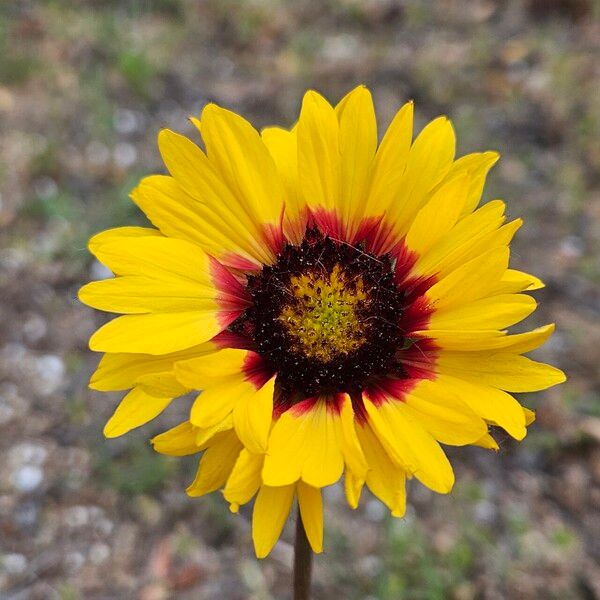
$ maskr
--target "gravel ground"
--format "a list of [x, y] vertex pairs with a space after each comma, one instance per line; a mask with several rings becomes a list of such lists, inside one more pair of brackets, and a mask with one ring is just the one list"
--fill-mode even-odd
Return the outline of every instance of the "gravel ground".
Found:
[[90, 392], [85, 385], [96, 362], [85, 341], [103, 317], [77, 303], [76, 290], [84, 281], [107, 274], [85, 251], [85, 241], [92, 231], [144, 221], [126, 196], [140, 175], [161, 170], [155, 136], [162, 125], [193, 134], [187, 119], [211, 99], [244, 114], [258, 125], [293, 122], [303, 90], [313, 86], [334, 100], [361, 81], [371, 87], [383, 125], [403, 101], [415, 99], [419, 124], [443, 112], [455, 121], [460, 153], [494, 148], [504, 156], [490, 178], [486, 196], [506, 198], [510, 215], [526, 218], [514, 247], [514, 265], [542, 276], [548, 286], [536, 295], [542, 304], [531, 325], [557, 321], [558, 332], [538, 356], [566, 370], [570, 381], [557, 389], [524, 400], [538, 411], [538, 420], [521, 445], [503, 436], [498, 456], [477, 448], [451, 452], [458, 479], [453, 495], [438, 497], [416, 484], [410, 486], [407, 518], [393, 522], [368, 494], [357, 512], [346, 509], [340, 487], [327, 489], [326, 552], [316, 560], [315, 599], [600, 599], [600, 210], [599, 4], [597, 0], [445, 0], [437, 2], [377, 0], [263, 1], [205, 0], [15, 1], [0, 5], [0, 434], [0, 599], [288, 599], [292, 531], [287, 531], [269, 558], [259, 563], [252, 556], [248, 513], [232, 516], [217, 494], [201, 500], [187, 498], [183, 491], [194, 470], [194, 460], [170, 460], [152, 453], [146, 439], [173, 424], [187, 411], [186, 401], [177, 402], [157, 421], [122, 439], [104, 441], [101, 430], [119, 397]]

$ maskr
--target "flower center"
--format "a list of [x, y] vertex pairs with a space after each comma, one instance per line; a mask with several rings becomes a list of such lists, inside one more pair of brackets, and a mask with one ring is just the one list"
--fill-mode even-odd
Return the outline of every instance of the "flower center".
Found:
[[290, 346], [293, 351], [327, 364], [341, 354], [346, 356], [355, 351], [366, 341], [365, 330], [366, 325], [361, 318], [361, 314], [370, 303], [360, 276], [354, 278], [346, 274], [338, 263], [330, 273], [309, 272], [291, 277], [289, 286], [291, 294], [290, 302], [284, 306], [278, 319], [284, 325], [290, 339]]
[[252, 297], [253, 304], [231, 327], [231, 331], [244, 337], [277, 374], [277, 386], [282, 396], [296, 400], [319, 394], [358, 392], [381, 376], [390, 374], [401, 375], [401, 369], [394, 356], [404, 342], [398, 323], [404, 309], [404, 298], [394, 282], [392, 257], [388, 256], [373, 256], [359, 247], [335, 240], [314, 229], [309, 229], [300, 245], [286, 245], [278, 256], [275, 264], [264, 267], [260, 274], [248, 276], [248, 290]]

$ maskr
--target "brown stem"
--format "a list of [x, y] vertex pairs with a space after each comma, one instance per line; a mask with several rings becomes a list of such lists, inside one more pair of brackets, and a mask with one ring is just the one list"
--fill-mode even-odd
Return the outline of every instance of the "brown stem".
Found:
[[308, 541], [299, 510], [298, 511], [296, 525], [296, 532], [294, 552], [294, 580], [293, 582], [294, 590], [293, 600], [310, 600], [310, 591], [312, 567], [312, 551]]

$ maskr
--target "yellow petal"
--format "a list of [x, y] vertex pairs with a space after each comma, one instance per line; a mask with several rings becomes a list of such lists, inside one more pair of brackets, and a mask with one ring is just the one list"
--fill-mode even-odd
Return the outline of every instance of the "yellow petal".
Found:
[[201, 203], [190, 196], [179, 185], [173, 177], [161, 175], [153, 175], [143, 179], [131, 193], [131, 198], [147, 216], [152, 223], [166, 236], [186, 240], [204, 247], [206, 241], [204, 232], [205, 226], [200, 214], [202, 207]]
[[131, 226], [108, 229], [98, 233], [91, 237], [88, 243], [88, 248], [91, 253], [95, 255], [98, 248], [106, 243], [135, 241], [135, 238], [152, 237], [162, 237], [160, 232], [155, 229], [142, 227]]
[[272, 382], [257, 391], [259, 383], [254, 382], [245, 372], [245, 362], [252, 353], [244, 350], [232, 349], [224, 349], [214, 354], [179, 362], [175, 366], [175, 374], [179, 381], [190, 388], [204, 390], [193, 404], [190, 417], [192, 423], [200, 427], [209, 427], [220, 421], [233, 411], [236, 430], [244, 443], [255, 452], [265, 451], [266, 437], [271, 420], [273, 387]]
[[372, 162], [374, 158], [377, 146], [377, 129], [375, 113], [370, 92], [365, 86], [359, 86], [347, 95], [339, 120], [340, 176], [341, 187], [339, 200], [336, 204], [338, 213], [342, 221], [342, 233], [346, 239], [352, 240], [358, 229], [363, 210], [364, 200], [369, 182]]
[[262, 455], [253, 454], [244, 448], [240, 453], [225, 486], [224, 493], [225, 499], [235, 507], [245, 504], [255, 495], [261, 484], [261, 471], [264, 459]]
[[273, 378], [258, 390], [252, 385], [246, 385], [241, 392], [233, 409], [233, 420], [237, 435], [248, 450], [255, 453], [264, 453], [267, 449], [267, 440], [272, 423], [273, 401], [275, 378]]
[[439, 274], [448, 274], [458, 266], [475, 256], [472, 251], [479, 243], [498, 229], [504, 221], [505, 204], [499, 200], [494, 200], [486, 204], [471, 214], [462, 219], [425, 254], [418, 259], [411, 271], [416, 275], [429, 276]]
[[116, 241], [108, 241], [94, 246], [94, 252], [99, 260], [117, 274], [125, 277], [88, 284], [80, 290], [80, 300], [91, 305], [115, 312], [127, 312], [138, 313], [167, 311], [171, 312], [212, 311], [218, 310], [225, 320], [235, 319], [235, 312], [240, 313], [247, 304], [243, 288], [223, 266], [201, 251], [199, 247], [186, 241], [154, 236], [122, 238]]
[[404, 516], [406, 505], [406, 495], [405, 486], [406, 476], [405, 471], [393, 463], [368, 423], [357, 428], [358, 436], [369, 465], [369, 470], [367, 474], [367, 485], [373, 494], [381, 500], [392, 512], [392, 516], [399, 517]]
[[523, 283], [527, 283], [527, 287], [523, 288], [522, 292], [523, 291], [532, 291], [544, 288], [545, 286], [544, 282], [540, 279], [530, 274], [521, 271], [509, 269], [503, 278], [504, 281], [510, 280], [516, 283], [517, 279]]
[[161, 155], [170, 173], [187, 194], [204, 204], [214, 216], [210, 222], [212, 228], [220, 228], [239, 245], [245, 248], [255, 259], [257, 263], [270, 263], [275, 255], [264, 243], [264, 231], [258, 218], [249, 212], [243, 198], [238, 198], [230, 189], [217, 170], [198, 146], [185, 137], [168, 130], [161, 130], [158, 139]]
[[362, 490], [365, 481], [354, 476], [350, 470], [345, 470], [344, 483], [346, 498], [349, 505], [352, 509], [358, 508]]
[[248, 357], [255, 354], [244, 350], [225, 349], [218, 352], [212, 357], [208, 355], [194, 359], [178, 362], [175, 366], [176, 377], [184, 385], [193, 389], [204, 389], [203, 393], [199, 395], [192, 407], [190, 418], [193, 423], [200, 427], [211, 427], [234, 411], [234, 423], [239, 436], [247, 447], [257, 452], [264, 452], [266, 448], [266, 438], [271, 421], [273, 388], [273, 381], [265, 384], [254, 379], [252, 374], [247, 374], [245, 364]]
[[195, 429], [189, 421], [186, 421], [177, 426], [152, 438], [151, 442], [155, 451], [159, 453], [174, 456], [183, 456], [193, 454], [200, 450], [195, 441], [196, 433]]
[[487, 295], [489, 291], [500, 279], [507, 267], [509, 258], [509, 252], [507, 248], [498, 248], [489, 251], [458, 268], [431, 287], [426, 294], [427, 299], [435, 306], [436, 310], [469, 303]]
[[437, 363], [437, 367], [440, 372], [512, 392], [526, 392], [542, 390], [564, 382], [566, 378], [562, 371], [549, 365], [531, 360], [523, 356], [506, 352], [464, 352], [440, 352]]
[[203, 450], [211, 445], [216, 437], [221, 433], [228, 432], [233, 429], [233, 419], [231, 415], [227, 415], [221, 420], [210, 426], [205, 428], [194, 426], [196, 431], [195, 438], [196, 443], [199, 449]]
[[437, 329], [428, 329], [415, 331], [414, 334], [427, 338], [435, 340], [436, 346], [444, 349], [465, 351], [481, 349], [480, 345], [492, 344], [496, 341], [506, 337], [506, 331], [490, 330]]
[[304, 95], [298, 126], [298, 169], [302, 176], [302, 192], [305, 204], [311, 208], [321, 207], [327, 210], [333, 209], [340, 196], [340, 161], [338, 131], [338, 120], [334, 110], [326, 100], [316, 92], [310, 91]]
[[383, 214], [388, 207], [399, 200], [399, 194], [403, 193], [400, 183], [407, 164], [412, 139], [413, 119], [413, 101], [407, 103], [398, 111], [388, 128], [378, 149], [373, 163], [371, 179], [365, 209], [365, 216], [371, 216]]
[[428, 194], [442, 179], [448, 171], [453, 161], [455, 150], [455, 135], [450, 121], [445, 117], [439, 117], [428, 124], [417, 137], [409, 152], [406, 169], [398, 185], [398, 199], [388, 207], [387, 216], [397, 236], [403, 235], [407, 230], [414, 216], [424, 203]]
[[175, 377], [173, 371], [164, 371], [142, 375], [136, 379], [136, 386], [151, 395], [176, 398], [187, 393], [188, 389], [181, 385]]
[[238, 115], [214, 104], [208, 104], [202, 111], [202, 136], [207, 149], [208, 158], [235, 196], [250, 215], [261, 223], [277, 225], [282, 215], [284, 196], [283, 186], [271, 155], [262, 141], [259, 134], [250, 123]]
[[194, 497], [201, 496], [216, 490], [224, 486], [229, 476], [242, 447], [234, 432], [230, 431], [222, 434], [214, 438], [214, 442], [210, 446], [203, 454], [194, 480], [191, 485], [187, 488], [186, 493], [190, 496]]
[[352, 406], [351, 400], [348, 394], [345, 393], [340, 408], [340, 416], [342, 435], [342, 451], [347, 468], [354, 475], [355, 479], [364, 482], [368, 466], [359, 442], [356, 431], [354, 413]]
[[472, 411], [470, 407], [462, 401], [453, 393], [434, 381], [423, 380], [403, 398], [405, 405], [403, 409], [406, 414], [416, 421], [437, 440], [441, 443], [460, 446], [472, 443], [486, 434], [487, 427], [484, 421]]
[[543, 288], [545, 285], [540, 279], [530, 274], [511, 269], [508, 269], [503, 276], [500, 282], [489, 292], [492, 294], [506, 294], [527, 291], [531, 291]]
[[169, 405], [173, 398], [171, 397], [158, 397], [150, 395], [138, 388], [135, 388], [124, 397], [111, 417], [104, 427], [104, 435], [108, 438], [113, 438], [124, 434], [133, 429], [145, 424], [153, 419], [157, 416]]
[[254, 507], [252, 522], [252, 530], [255, 552], [258, 558], [263, 558], [268, 555], [278, 539], [289, 514], [295, 491], [295, 484], [279, 487], [262, 486], [257, 496]]
[[88, 345], [93, 351], [156, 354], [166, 354], [189, 348], [208, 341], [228, 325], [225, 320], [217, 318], [216, 312], [184, 312], [180, 313], [168, 313], [133, 315], [125, 315], [112, 320], [106, 324], [93, 334]]
[[401, 402], [393, 399], [386, 400], [377, 407], [365, 397], [364, 402], [369, 418], [369, 422], [381, 443], [395, 463], [399, 466], [405, 468], [429, 488], [440, 493], [448, 493], [452, 488], [454, 481], [454, 477], [451, 465], [437, 442], [420, 424]]
[[218, 311], [219, 306], [215, 299], [215, 288], [211, 286], [189, 281], [179, 281], [159, 280], [146, 277], [127, 276], [100, 281], [92, 282], [82, 287], [79, 291], [79, 300], [91, 307], [109, 312], [129, 314], [162, 313], [182, 312], [199, 310]]
[[141, 376], [168, 371], [174, 372], [174, 366], [177, 361], [214, 352], [216, 347], [211, 341], [175, 353], [160, 355], [125, 353], [104, 354], [96, 370], [91, 377], [89, 387], [96, 390], [105, 391], [121, 390], [132, 387]]
[[324, 398], [316, 401], [308, 400], [295, 405], [281, 416], [275, 424], [270, 435], [268, 449], [263, 470], [263, 481], [268, 485], [279, 486], [289, 484], [301, 479], [306, 483], [315, 487], [324, 487], [337, 481], [341, 476], [344, 464], [342, 450], [342, 437], [340, 417], [328, 405]]
[[93, 245], [93, 252], [97, 259], [118, 275], [132, 275], [164, 280], [193, 282], [210, 286], [214, 286], [211, 274], [211, 262], [208, 256], [192, 243], [181, 240], [157, 236], [144, 236], [146, 237], [124, 238]]
[[308, 485], [300, 480], [297, 485], [297, 491], [299, 510], [303, 525], [312, 550], [316, 553], [321, 553], [323, 549], [323, 503], [320, 489]]
[[231, 349], [227, 348], [211, 354], [207, 354], [187, 360], [178, 361], [175, 365], [175, 372], [179, 381], [191, 389], [201, 390], [212, 384], [221, 383], [223, 379], [228, 380], [236, 376], [242, 376], [245, 362], [249, 355], [248, 351], [237, 349]]
[[189, 119], [190, 121], [198, 131], [200, 134], [202, 130], [201, 124], [201, 120], [200, 119], [193, 116], [190, 116]]
[[355, 95], [360, 92], [361, 88], [365, 88], [365, 85], [360, 84], [350, 91], [344, 95], [341, 99], [335, 106], [335, 113], [339, 121], [343, 114], [350, 99]]
[[491, 168], [498, 160], [500, 156], [497, 152], [491, 151], [469, 154], [459, 158], [453, 164], [447, 176], [449, 178], [462, 173], [468, 174], [469, 178], [469, 182], [466, 199], [462, 210], [462, 214], [469, 214], [475, 209], [481, 198], [487, 174]]
[[440, 375], [436, 378], [440, 385], [445, 386], [461, 398], [477, 414], [489, 422], [503, 428], [513, 437], [518, 440], [523, 439], [527, 432], [525, 427], [526, 423], [524, 413], [520, 404], [510, 395], [505, 392], [485, 384], [448, 375]]
[[528, 426], [534, 422], [536, 418], [536, 415], [534, 411], [525, 407], [522, 407], [525, 415], [526, 425]]
[[176, 353], [164, 355], [131, 354], [123, 353], [105, 354], [100, 361], [98, 367], [91, 377], [89, 387], [96, 390], [105, 391], [121, 390], [131, 388], [140, 376], [172, 370], [176, 361], [216, 351], [215, 346], [211, 341]]
[[[452, 331], [480, 331], [499, 330], [519, 322], [531, 314], [535, 309], [537, 305], [536, 301], [529, 296], [521, 294], [506, 294], [482, 298], [467, 304], [454, 306], [435, 311], [430, 318], [427, 330], [423, 330], [422, 334], [426, 335], [429, 329], [439, 332], [439, 339], [451, 343]], [[448, 335], [443, 335], [444, 331], [448, 331]]]
[[419, 255], [423, 255], [441, 238], [450, 231], [457, 221], [465, 200], [468, 181], [467, 177], [463, 175], [446, 181], [441, 185], [424, 207], [419, 210], [406, 236], [405, 243], [408, 248]]
[[298, 173], [298, 158], [297, 129], [295, 128], [290, 131], [277, 127], [269, 127], [262, 130], [261, 135], [263, 141], [270, 153], [278, 170], [283, 183], [285, 195], [285, 205], [283, 226], [286, 238], [295, 244], [300, 244], [304, 236], [307, 218], [306, 205], [300, 195], [300, 187]]
[[550, 336], [554, 330], [554, 325], [550, 324], [522, 334], [508, 335], [501, 335], [502, 332], [494, 331], [426, 330], [419, 333], [435, 339], [437, 344], [446, 350], [472, 351], [493, 350], [501, 350], [517, 354], [528, 352], [542, 345]]
[[422, 196], [433, 187], [448, 172], [454, 157], [456, 141], [454, 132], [451, 122], [443, 115], [435, 119], [426, 125], [416, 138], [410, 150], [403, 183], [407, 186], [405, 192], [409, 198], [414, 199]]
[[473, 445], [487, 449], [497, 451], [499, 450], [499, 446], [493, 437], [489, 433], [473, 443]]
[[143, 179], [130, 195], [132, 199], [158, 229], [167, 236], [192, 242], [209, 254], [223, 260], [233, 253], [251, 262], [258, 262], [256, 249], [247, 230], [240, 225], [238, 219], [223, 220], [204, 203], [188, 194], [172, 176], [154, 175]]
[[208, 387], [197, 397], [192, 406], [190, 414], [190, 420], [195, 426], [203, 428], [209, 428], [215, 426], [229, 416], [232, 412], [239, 398], [248, 395], [252, 395], [255, 391], [254, 385], [244, 382], [240, 376], [227, 381], [223, 380]]
[[438, 264], [437, 277], [442, 278], [461, 266], [466, 262], [483, 254], [486, 252], [495, 248], [503, 248], [508, 246], [516, 233], [523, 223], [521, 219], [516, 219], [490, 232], [480, 231], [473, 231], [471, 238], [464, 243], [459, 247], [455, 248], [446, 255]]

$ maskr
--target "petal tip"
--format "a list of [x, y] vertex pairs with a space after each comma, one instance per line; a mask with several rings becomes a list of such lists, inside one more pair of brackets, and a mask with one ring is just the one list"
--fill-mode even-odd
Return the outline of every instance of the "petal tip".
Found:
[[168, 128], [165, 127], [160, 129], [158, 133], [157, 138], [159, 145], [168, 138], [170, 138], [174, 133], [173, 131]]
[[110, 419], [105, 425], [103, 429], [103, 434], [105, 438], [109, 439], [113, 439], [122, 435], [127, 432], [120, 432], [115, 425], [111, 423]]

